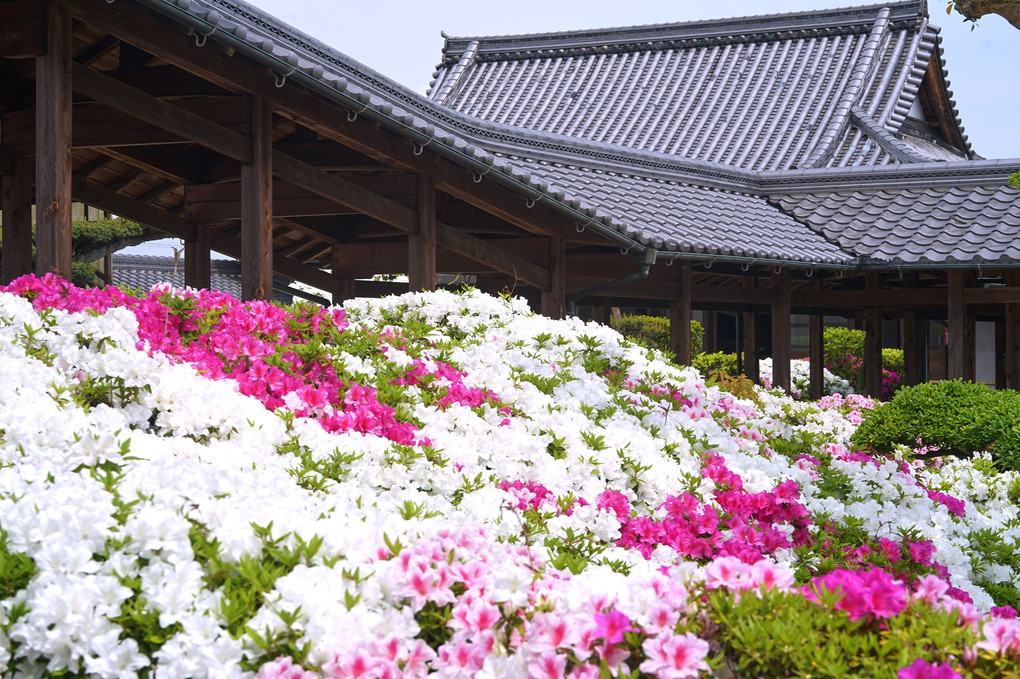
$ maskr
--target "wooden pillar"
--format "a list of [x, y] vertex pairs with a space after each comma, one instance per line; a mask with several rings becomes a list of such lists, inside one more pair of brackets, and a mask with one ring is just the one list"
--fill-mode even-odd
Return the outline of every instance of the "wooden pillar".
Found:
[[824, 384], [824, 368], [825, 364], [824, 347], [824, 317], [819, 311], [810, 315], [809, 320], [809, 354], [810, 376], [810, 399], [815, 401], [825, 395]]
[[678, 284], [678, 294], [676, 299], [670, 301], [670, 344], [677, 363], [683, 365], [690, 365], [691, 355], [691, 336], [690, 332], [692, 316], [692, 301], [691, 262], [684, 260], [677, 261], [679, 279]]
[[194, 239], [185, 240], [184, 256], [185, 280], [185, 285], [197, 289], [210, 289], [211, 283], [211, 241], [209, 226], [200, 225], [196, 230], [196, 235]]
[[[1003, 381], [1006, 388], [1020, 390], [1020, 301], [1005, 303], [1004, 330], [1004, 358]], [[1005, 280], [1007, 287], [1020, 290], [1020, 270], [1011, 269], [1006, 272]]]
[[36, 110], [35, 119], [36, 141], [36, 197], [37, 247], [36, 270], [39, 274], [54, 272], [69, 280], [71, 276], [71, 204], [72, 54], [72, 25], [70, 9], [66, 0], [50, 0], [46, 12], [47, 53], [36, 58]]
[[551, 279], [551, 290], [541, 290], [541, 298], [540, 305], [542, 314], [550, 318], [563, 318], [565, 314], [566, 292], [565, 240], [561, 235], [555, 235], [549, 239], [549, 268]]
[[1, 283], [6, 284], [19, 277], [32, 272], [32, 216], [31, 212], [32, 200], [32, 162], [30, 158], [15, 158], [11, 175], [0, 178], [0, 208], [2, 215], [2, 276]]
[[[743, 312], [743, 341], [744, 363], [744, 375], [756, 383], [760, 382], [759, 369], [758, 338], [758, 315], [756, 310], [752, 307], [750, 311]], [[755, 275], [744, 279], [744, 286], [751, 289], [755, 288], [757, 281]]]
[[419, 224], [419, 232], [408, 236], [409, 260], [408, 278], [410, 291], [418, 291], [435, 290], [437, 273], [436, 256], [436, 199], [435, 182], [432, 177], [420, 174], [417, 178], [417, 193]]
[[337, 245], [333, 245], [331, 251], [331, 265], [334, 282], [334, 288], [331, 292], [333, 305], [338, 305], [347, 300], [355, 297], [355, 279], [349, 277], [345, 275], [345, 270], [346, 264], [343, 260], [341, 247]]
[[[903, 328], [902, 348], [904, 353], [904, 372], [902, 376], [903, 386], [913, 386], [925, 381], [927, 377], [925, 368], [926, 336], [924, 325], [925, 320], [922, 314], [914, 310], [909, 309], [904, 311], [902, 320]], [[909, 273], [906, 277], [906, 288], [911, 289], [916, 288], [918, 277], [916, 273]]]
[[703, 321], [702, 323], [704, 330], [702, 349], [705, 353], [713, 353], [718, 351], [718, 335], [717, 312], [713, 311], [705, 311], [703, 314]]
[[964, 301], [964, 291], [966, 276], [966, 271], [954, 269], [947, 271], [947, 304], [948, 326], [948, 344], [947, 379], [961, 379], [965, 378], [966, 350], [966, 327], [967, 316]]
[[[875, 399], [881, 398], [882, 386], [882, 315], [879, 307], [869, 307], [864, 310], [865, 338], [864, 356], [865, 382], [865, 393]], [[866, 290], [876, 297], [880, 294], [881, 280], [880, 274], [876, 272], [866, 273]]]
[[791, 310], [790, 277], [789, 270], [785, 268], [780, 273], [773, 276], [773, 285], [776, 290], [776, 296], [772, 306], [772, 339], [773, 387], [778, 387], [786, 392], [790, 392], [791, 366]]
[[251, 95], [251, 113], [252, 163], [243, 165], [241, 169], [241, 244], [242, 298], [246, 301], [256, 299], [271, 299], [272, 295], [272, 113], [268, 100], [258, 95]]

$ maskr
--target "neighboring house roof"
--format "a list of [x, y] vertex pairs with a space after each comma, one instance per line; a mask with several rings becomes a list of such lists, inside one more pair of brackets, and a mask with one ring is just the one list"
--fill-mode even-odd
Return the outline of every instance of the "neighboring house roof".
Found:
[[[897, 193], [922, 186], [987, 188], [972, 195], [1015, 202], [1020, 192], [1002, 185], [1020, 161], [944, 160], [976, 157], [967, 146], [948, 91], [935, 28], [928, 25], [923, 1], [745, 19], [492, 39], [450, 39], [429, 100], [249, 5], [225, 0], [140, 0], [263, 65], [362, 116], [549, 209], [607, 237], [624, 250], [659, 249], [660, 259], [729, 257], [747, 263], [778, 262], [808, 267], [851, 268], [944, 262], [956, 252], [977, 264], [988, 261], [1020, 263], [994, 239], [983, 249], [941, 246], [920, 258], [907, 250], [862, 247], [863, 240], [838, 241], [807, 217], [768, 197], [867, 190]], [[571, 136], [587, 118], [578, 103], [566, 104], [578, 68], [590, 68], [603, 63], [585, 96], [593, 101], [598, 83], [614, 83], [623, 96], [600, 110], [605, 114], [590, 136]], [[702, 88], [674, 95], [662, 104], [700, 110], [699, 117], [684, 118], [655, 111], [654, 64], [668, 66], [666, 74], [687, 73], [672, 83], [678, 89], [696, 80]], [[740, 61], [768, 86], [751, 101], [729, 74]], [[468, 104], [470, 88], [504, 93], [479, 110]], [[916, 126], [906, 117], [916, 103], [936, 111]], [[524, 97], [528, 97], [534, 116], [524, 116]], [[524, 67], [548, 71], [545, 81]], [[511, 84], [532, 83], [534, 94]], [[660, 137], [670, 144], [644, 143]], [[680, 72], [683, 59], [695, 59]], [[611, 72], [609, 61], [624, 68]]]
[[[913, 149], [916, 158], [890, 153], [889, 142], [896, 138], [925, 80], [944, 76], [938, 46], [938, 29], [928, 24], [924, 2], [911, 0], [881, 5], [742, 18], [559, 33], [486, 37], [448, 38], [430, 95], [436, 101], [466, 114], [500, 123], [751, 169], [766, 170], [944, 160], [921, 144]], [[951, 136], [958, 146], [952, 159], [973, 158], [964, 137]], [[952, 124], [963, 132], [954, 108]], [[940, 66], [928, 72], [932, 60]]]
[[[184, 262], [182, 257], [176, 263], [172, 257], [114, 254], [113, 259], [112, 281], [115, 285], [147, 290], [159, 283], [169, 283], [176, 287], [184, 288]], [[230, 294], [237, 299], [242, 299], [240, 262], [233, 260], [212, 259], [210, 263], [210, 289]], [[295, 296], [308, 297], [307, 293], [291, 287], [291, 280], [274, 275], [273, 284], [273, 301], [285, 304], [292, 304]]]

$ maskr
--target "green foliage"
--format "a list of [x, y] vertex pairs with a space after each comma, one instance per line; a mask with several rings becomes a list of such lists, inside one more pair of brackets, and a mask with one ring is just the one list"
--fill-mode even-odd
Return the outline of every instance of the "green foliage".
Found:
[[[668, 318], [642, 315], [627, 315], [611, 322], [611, 326], [632, 341], [642, 346], [658, 349], [672, 356], [670, 337], [670, 322]], [[703, 344], [704, 328], [699, 322], [692, 320], [690, 324], [691, 346], [691, 352], [692, 356], [701, 352]]]
[[25, 588], [37, 570], [34, 560], [24, 553], [11, 551], [8, 546], [8, 533], [0, 526], [0, 601], [9, 598], [19, 591]]
[[882, 348], [882, 367], [886, 370], [902, 375], [904, 368], [904, 353], [902, 349], [890, 348]]
[[724, 373], [731, 375], [738, 375], [736, 353], [725, 353], [720, 351], [712, 353], [700, 353], [692, 357], [691, 365], [705, 375], [715, 372]]
[[[956, 614], [934, 609], [923, 603], [913, 603], [904, 614], [881, 620], [865, 617], [852, 622], [846, 613], [833, 609], [841, 594], [823, 591], [818, 594], [818, 605], [798, 593], [785, 593], [774, 590], [736, 597], [723, 590], [714, 590], [708, 593], [712, 622], [718, 625], [716, 638], [737, 676], [766, 678], [791, 677], [833, 678], [858, 677], [896, 679], [898, 670], [922, 658], [933, 664], [950, 663], [957, 666], [965, 644], [974, 643], [969, 629], [958, 626]], [[994, 659], [981, 657], [978, 661], [978, 671], [994, 666]]]
[[864, 353], [865, 335], [864, 331], [841, 327], [826, 327], [823, 332], [823, 337], [825, 360], [826, 365], [831, 372], [853, 384], [857, 383], [857, 370]]
[[127, 239], [143, 237], [146, 233], [146, 228], [134, 222], [118, 218], [93, 221], [75, 220], [71, 224], [72, 246], [72, 258], [91, 257], [95, 252], [104, 250], [119, 242]]
[[882, 452], [890, 452], [896, 443], [915, 449], [918, 445], [938, 448], [941, 453], [967, 457], [976, 452], [989, 450], [1001, 470], [1020, 470], [1020, 394], [1012, 390], [996, 390], [983, 384], [954, 380], [935, 383], [926, 383], [900, 390], [892, 401], [873, 410], [853, 435], [852, 442]]
[[1009, 184], [1018, 189], [1020, 189], [1020, 171], [1009, 176], [1008, 180]]

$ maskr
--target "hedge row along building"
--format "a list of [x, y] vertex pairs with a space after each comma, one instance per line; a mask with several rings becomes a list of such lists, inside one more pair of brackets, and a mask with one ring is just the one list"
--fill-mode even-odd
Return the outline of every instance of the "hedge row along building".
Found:
[[[946, 324], [944, 377], [974, 377], [977, 326], [992, 328], [996, 382], [1020, 387], [1020, 193], [1005, 182], [1020, 161], [982, 160], [970, 147], [953, 104], [937, 34], [922, 0], [728, 20], [535, 35], [448, 39], [430, 91], [422, 97], [243, 2], [206, 0], [11, 0], [0, 4], [3, 257], [4, 280], [32, 270], [30, 205], [38, 203], [36, 271], [70, 270], [70, 204], [75, 199], [184, 239], [186, 279], [191, 286], [208, 286], [210, 248], [240, 258], [244, 297], [268, 296], [274, 272], [344, 298], [367, 291], [365, 277], [406, 272], [412, 289], [431, 289], [439, 273], [472, 274], [480, 288], [527, 294], [547, 315], [560, 316], [579, 303], [668, 308], [675, 328], [686, 328], [693, 309], [734, 313], [751, 376], [760, 350], [775, 358], [777, 384], [787, 383], [792, 313], [807, 314], [815, 389], [821, 388], [821, 333], [825, 314], [860, 316], [867, 332], [866, 367], [868, 391], [879, 391], [882, 319], [899, 320], [909, 383], [929, 378], [927, 331], [932, 320]], [[690, 351], [686, 333], [676, 332], [673, 345], [681, 361]]]

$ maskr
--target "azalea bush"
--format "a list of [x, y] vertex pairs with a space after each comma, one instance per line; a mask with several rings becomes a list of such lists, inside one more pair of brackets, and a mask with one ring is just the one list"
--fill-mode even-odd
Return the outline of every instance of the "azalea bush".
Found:
[[875, 401], [837, 394], [809, 404], [766, 389], [740, 399], [602, 325], [535, 316], [520, 299], [490, 297], [472, 290], [351, 301], [343, 308], [242, 303], [217, 293], [161, 287], [134, 296], [112, 288], [85, 291], [49, 276], [21, 278], [0, 293], [0, 671], [3, 676], [174, 677], [650, 677], [739, 676], [1016, 677], [1020, 630], [1008, 595], [1020, 576], [1018, 507], [1008, 501], [1020, 474], [996, 470], [988, 457], [922, 461], [860, 452], [849, 440]]
[[[633, 314], [622, 316], [618, 319], [611, 319], [611, 326], [630, 340], [640, 345], [658, 349], [667, 355], [672, 356], [670, 332], [670, 319], [666, 317]], [[690, 320], [690, 340], [692, 357], [700, 354], [702, 350], [705, 330], [700, 321]]]
[[1002, 468], [1020, 470], [1020, 394], [1012, 390], [997, 390], [984, 384], [954, 380], [926, 383], [901, 390], [891, 402], [876, 410], [853, 436], [854, 441], [881, 451], [890, 451], [894, 445], [928, 448], [927, 454], [945, 454], [968, 456], [981, 451], [990, 451]]

